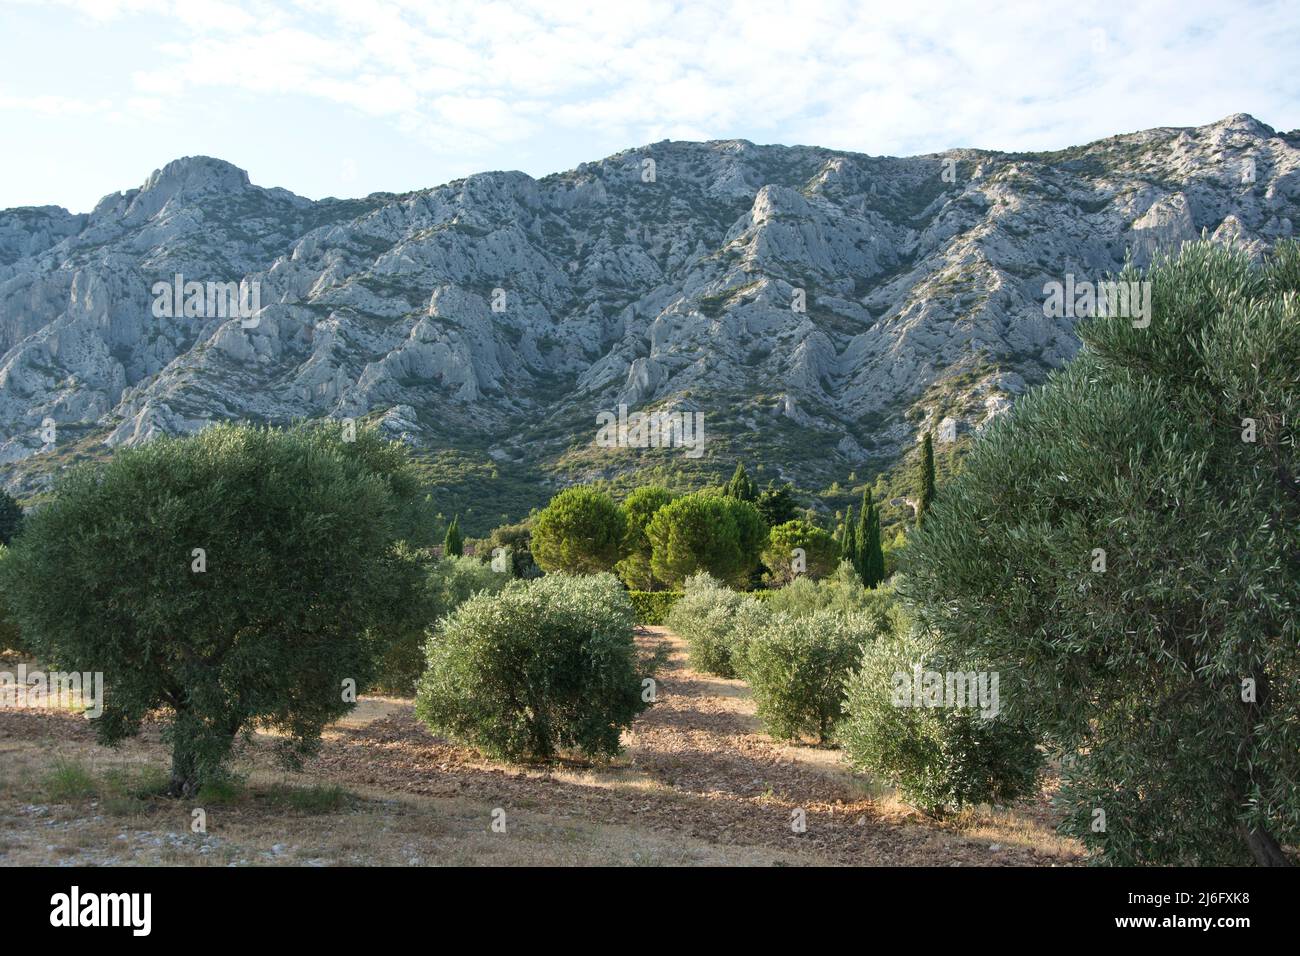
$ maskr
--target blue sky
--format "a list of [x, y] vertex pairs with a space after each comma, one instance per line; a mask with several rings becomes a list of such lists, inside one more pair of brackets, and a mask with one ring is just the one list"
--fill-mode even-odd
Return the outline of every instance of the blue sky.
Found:
[[967, 146], [1020, 150], [1057, 148], [1150, 126], [1191, 126], [1246, 111], [1281, 131], [1300, 126], [1300, 3], [1274, 2], [943, 3], [939, 2], [672, 2], [621, 0], [587, 3], [406, 2], [402, 0], [182, 0], [66, 0], [59, 2], [0, 1], [0, 121], [4, 129], [0, 206], [55, 204], [86, 212], [106, 193], [139, 185], [152, 170], [181, 155], [212, 154], [246, 168], [254, 182], [316, 198], [422, 188], [485, 169], [520, 169], [537, 177], [660, 139], [744, 138], [761, 143], [805, 143], [877, 154], [904, 155]]

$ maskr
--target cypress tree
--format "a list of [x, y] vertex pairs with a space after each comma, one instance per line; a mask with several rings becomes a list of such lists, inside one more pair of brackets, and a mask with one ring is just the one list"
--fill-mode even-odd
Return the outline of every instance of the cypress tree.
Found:
[[935, 471], [931, 433], [927, 432], [923, 440], [919, 474], [920, 492], [917, 505], [916, 524], [920, 527], [934, 499], [935, 491]]
[[867, 586], [871, 588], [877, 587], [885, 579], [880, 512], [873, 504], [869, 531], [864, 561], [864, 579]]
[[458, 527], [458, 514], [453, 519], [447, 530], [444, 542], [444, 547], [443, 551], [444, 557], [449, 556], [463, 556], [463, 539]]
[[844, 529], [843, 546], [841, 552], [841, 559], [851, 561], [856, 568], [856, 555], [857, 551], [856, 538], [856, 529], [853, 522], [853, 508], [850, 504], [846, 511]]
[[753, 502], [758, 496], [757, 484], [748, 476], [742, 462], [738, 462], [732, 477], [724, 487], [724, 494], [728, 496], [739, 500]]
[[869, 571], [867, 562], [871, 530], [871, 522], [874, 505], [868, 492], [864, 490], [859, 516], [855, 541], [854, 566], [865, 587], [870, 585], [868, 576]]

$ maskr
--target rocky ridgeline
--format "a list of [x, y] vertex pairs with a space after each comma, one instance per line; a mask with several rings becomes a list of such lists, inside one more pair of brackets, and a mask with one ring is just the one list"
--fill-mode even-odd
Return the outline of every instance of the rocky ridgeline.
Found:
[[[1072, 319], [1045, 316], [1043, 286], [1071, 274], [1091, 281], [1203, 233], [1261, 249], [1292, 233], [1300, 210], [1300, 134], [1281, 135], [1243, 114], [1201, 128], [1148, 130], [1046, 155], [965, 150], [910, 158], [875, 157], [809, 147], [758, 146], [742, 141], [653, 144], [539, 180], [517, 172], [486, 173], [417, 193], [318, 202], [252, 185], [243, 170], [210, 157], [178, 159], [129, 192], [108, 196], [88, 215], [47, 207], [0, 211], [0, 461], [11, 489], [37, 490], [69, 444], [84, 455], [229, 418], [278, 423], [301, 418], [376, 417], [420, 448], [473, 446], [496, 459], [546, 467], [567, 451], [595, 475], [637, 464], [592, 452], [598, 413], [618, 409], [700, 411], [720, 453], [733, 454], [762, 437], [765, 461], [790, 478], [815, 482], [896, 460], [923, 431], [950, 417], [959, 434], [975, 429], [1077, 349]], [[156, 315], [154, 285], [178, 276], [201, 283], [257, 283], [260, 308], [251, 320], [228, 315]]]

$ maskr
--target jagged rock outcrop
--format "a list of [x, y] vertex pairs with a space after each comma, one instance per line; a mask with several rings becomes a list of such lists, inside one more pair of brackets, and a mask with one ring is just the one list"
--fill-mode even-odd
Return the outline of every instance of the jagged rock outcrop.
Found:
[[[472, 438], [499, 460], [546, 462], [590, 448], [596, 414], [618, 406], [699, 408], [721, 448], [764, 429], [781, 473], [815, 482], [873, 462], [882, 467], [914, 445], [918, 424], [954, 419], [961, 435], [976, 430], [1077, 349], [1073, 318], [1044, 315], [1043, 284], [1070, 275], [1093, 280], [1203, 234], [1259, 252], [1292, 233], [1300, 210], [1300, 141], [1240, 113], [1199, 129], [1149, 129], [1050, 154], [1008, 154], [973, 149], [902, 159], [742, 142], [657, 143], [537, 181], [521, 173], [491, 172], [415, 193], [316, 202], [251, 184], [245, 172], [214, 158], [181, 158], [149, 176], [142, 187], [106, 197], [87, 215], [48, 207], [0, 211], [0, 460], [10, 487], [38, 488], [55, 457], [40, 433], [46, 421], [84, 454], [233, 417], [265, 422], [371, 416], [418, 447], [444, 448]], [[260, 293], [256, 315], [216, 314], [207, 298], [196, 314], [156, 315], [154, 287], [179, 277], [201, 284], [254, 284]], [[589, 462], [593, 474], [637, 464], [626, 457]]]

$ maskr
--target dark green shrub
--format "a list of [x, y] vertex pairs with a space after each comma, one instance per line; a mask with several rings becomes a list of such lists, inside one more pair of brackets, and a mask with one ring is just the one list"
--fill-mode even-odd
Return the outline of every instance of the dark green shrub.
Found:
[[21, 530], [24, 522], [24, 514], [23, 510], [16, 500], [5, 489], [0, 489], [0, 545], [9, 545]]
[[[0, 651], [8, 650], [19, 651], [24, 649], [17, 627], [7, 603], [5, 594], [0, 589]], [[8, 559], [9, 552], [6, 546], [0, 543], [0, 582], [4, 579], [3, 568]]]
[[610, 756], [619, 752], [621, 732], [649, 705], [643, 698], [643, 679], [649, 676], [633, 642], [633, 611], [623, 588], [611, 574], [583, 577], [556, 574], [527, 582], [515, 581], [497, 594], [478, 593], [446, 618], [427, 645], [427, 666], [417, 688], [416, 713], [433, 731], [477, 748], [490, 755], [510, 760], [547, 760], [563, 749], [573, 749], [589, 756]]
[[513, 577], [524, 579], [539, 577], [543, 572], [534, 561], [531, 550], [531, 525], [525, 522], [496, 527], [483, 543], [478, 557], [489, 562], [500, 556], [508, 557]]
[[378, 691], [406, 696], [414, 693], [417, 681], [425, 665], [424, 645], [438, 621], [479, 592], [496, 593], [513, 579], [508, 571], [499, 572], [474, 557], [444, 556], [429, 567], [422, 592], [419, 597], [419, 610], [403, 616], [411, 623], [388, 646], [380, 663], [378, 675], [374, 685]]
[[664, 625], [672, 608], [684, 593], [680, 591], [629, 591], [628, 596], [633, 607], [636, 623], [644, 625], [657, 626]]

